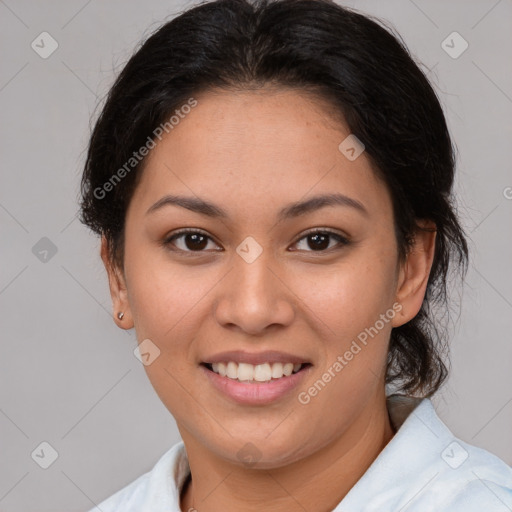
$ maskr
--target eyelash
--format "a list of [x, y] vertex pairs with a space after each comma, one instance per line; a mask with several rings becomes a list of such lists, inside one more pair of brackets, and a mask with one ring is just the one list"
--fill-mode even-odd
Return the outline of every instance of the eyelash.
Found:
[[[312, 235], [319, 234], [327, 235], [335, 239], [340, 244], [336, 247], [317, 251], [310, 250], [304, 252], [319, 253], [325, 253], [330, 252], [333, 250], [340, 249], [344, 246], [348, 245], [350, 242], [346, 237], [336, 232], [326, 229], [320, 229], [316, 228], [303, 234], [293, 245], [297, 245], [296, 244]], [[215, 241], [206, 233], [197, 229], [183, 229], [174, 233], [163, 241], [163, 245], [167, 247], [172, 245], [173, 241], [188, 234], [196, 234], [203, 235], [211, 241]], [[195, 251], [179, 249], [176, 248], [171, 250], [189, 255], [199, 254], [205, 252], [205, 250]], [[215, 252], [221, 252], [220, 250]]]

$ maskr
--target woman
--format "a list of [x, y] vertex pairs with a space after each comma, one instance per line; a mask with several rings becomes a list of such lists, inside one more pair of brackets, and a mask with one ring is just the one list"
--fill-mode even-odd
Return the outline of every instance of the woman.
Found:
[[151, 470], [97, 506], [101, 511], [344, 511], [508, 510], [512, 508], [512, 469], [494, 455], [455, 438], [437, 416], [430, 400], [448, 376], [442, 356], [445, 340], [432, 310], [445, 307], [447, 278], [451, 269], [465, 273], [468, 247], [453, 206], [454, 155], [444, 116], [432, 87], [397, 38], [375, 22], [327, 0], [288, 0], [272, 1], [220, 0], [196, 6], [160, 28], [132, 57], [113, 86], [92, 134], [82, 184], [82, 220], [102, 237], [101, 256], [108, 272], [115, 321], [121, 329], [136, 329], [141, 361], [157, 394], [175, 418], [183, 441], [168, 450]]

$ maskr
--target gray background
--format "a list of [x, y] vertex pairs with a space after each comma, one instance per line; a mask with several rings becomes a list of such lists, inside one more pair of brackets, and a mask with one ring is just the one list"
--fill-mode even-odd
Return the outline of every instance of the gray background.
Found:
[[[2, 161], [0, 200], [2, 263], [0, 270], [0, 305], [2, 316], [2, 341], [0, 401], [0, 509], [4, 512], [86, 510], [148, 470], [179, 437], [173, 420], [154, 392], [139, 361], [134, 357], [135, 335], [118, 329], [113, 323], [106, 278], [99, 256], [99, 242], [76, 219], [79, 177], [93, 112], [138, 41], [189, 4], [159, 0], [133, 1], [26, 1], [0, 0], [0, 104], [2, 111], [0, 142]], [[452, 372], [449, 382], [433, 400], [439, 414], [456, 435], [512, 463], [512, 344], [510, 338], [512, 319], [511, 225], [512, 221], [512, 142], [511, 1], [372, 0], [343, 3], [392, 22], [417, 58], [423, 62], [439, 92], [459, 154], [457, 190], [460, 214], [471, 239], [472, 259], [452, 342]], [[455, 30], [470, 44], [467, 50], [455, 60], [446, 53], [440, 43]], [[44, 60], [30, 46], [43, 30], [49, 32], [59, 45], [53, 54]], [[59, 454], [49, 469], [42, 469], [30, 455], [46, 440]]]

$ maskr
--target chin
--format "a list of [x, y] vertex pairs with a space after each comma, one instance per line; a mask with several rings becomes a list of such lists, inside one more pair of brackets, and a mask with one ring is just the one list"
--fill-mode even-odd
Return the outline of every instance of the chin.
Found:
[[250, 469], [265, 469], [267, 470], [280, 468], [296, 462], [307, 456], [304, 446], [308, 447], [307, 452], [309, 453], [311, 449], [311, 445], [303, 440], [294, 441], [290, 435], [283, 437], [277, 437], [272, 440], [263, 436], [248, 436], [243, 438], [227, 439], [226, 445], [222, 446], [212, 446], [219, 456], [227, 460], [231, 463]]

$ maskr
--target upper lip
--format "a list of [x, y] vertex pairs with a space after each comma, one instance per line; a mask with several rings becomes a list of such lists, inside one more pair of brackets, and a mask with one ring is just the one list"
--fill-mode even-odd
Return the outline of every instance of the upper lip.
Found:
[[310, 362], [304, 358], [299, 356], [277, 351], [249, 352], [237, 350], [218, 353], [206, 358], [203, 362], [207, 364], [215, 363], [228, 362], [232, 361], [238, 363], [246, 363], [256, 365], [266, 363], [273, 363], [277, 362], [284, 363], [302, 364]]

